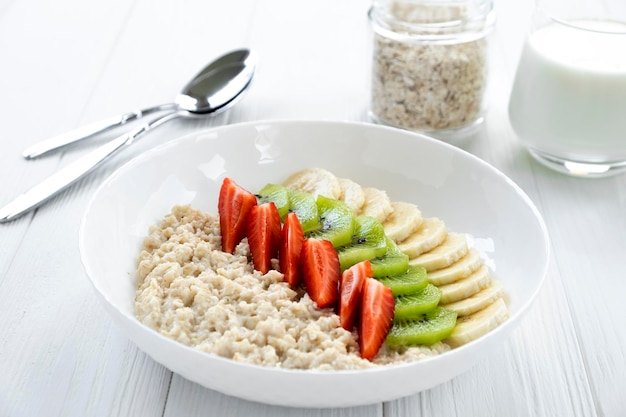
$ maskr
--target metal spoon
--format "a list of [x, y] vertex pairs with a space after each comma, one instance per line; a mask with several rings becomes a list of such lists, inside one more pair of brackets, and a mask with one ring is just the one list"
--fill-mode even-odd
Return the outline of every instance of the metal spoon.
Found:
[[[204, 92], [197, 85], [208, 77], [212, 78], [211, 74], [218, 68], [232, 64], [241, 64], [251, 59], [251, 52], [246, 49], [232, 51], [218, 58], [209, 64], [192, 79], [182, 90], [174, 102], [125, 113], [80, 127], [35, 144], [24, 150], [22, 156], [27, 159], [32, 159], [68, 145], [88, 138], [116, 127], [141, 118], [153, 113], [182, 108], [194, 112], [214, 112], [218, 110], [210, 107], [205, 111], [200, 111], [197, 106], [181, 107], [180, 100], [186, 102], [188, 106], [194, 100], [188, 100], [189, 97], [204, 96]], [[204, 102], [203, 106], [208, 105]]]
[[181, 94], [176, 99], [177, 105], [176, 109], [113, 140], [71, 163], [15, 199], [0, 210], [0, 223], [12, 220], [35, 208], [88, 173], [124, 146], [129, 145], [142, 135], [152, 129], [178, 117], [201, 117], [229, 107], [235, 102], [250, 85], [256, 66], [255, 56], [251, 54], [244, 62], [225, 65], [214, 69], [195, 79], [186, 88], [187, 94]]

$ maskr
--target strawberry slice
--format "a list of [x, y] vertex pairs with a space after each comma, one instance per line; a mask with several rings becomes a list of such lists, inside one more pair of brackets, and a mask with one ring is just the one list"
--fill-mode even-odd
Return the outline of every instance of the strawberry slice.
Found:
[[220, 225], [222, 240], [222, 251], [230, 253], [233, 253], [236, 247], [246, 235], [247, 217], [251, 208], [257, 204], [256, 196], [243, 188], [229, 178], [224, 178], [219, 194], [218, 205], [218, 210], [220, 221]]
[[339, 310], [340, 322], [343, 328], [351, 331], [354, 326], [355, 320], [359, 312], [362, 295], [363, 285], [368, 277], [372, 277], [372, 270], [370, 260], [365, 260], [354, 265], [344, 271], [341, 277], [340, 286]]
[[392, 325], [394, 315], [395, 301], [391, 289], [380, 282], [373, 278], [367, 278], [364, 284], [363, 289], [359, 329], [359, 343], [361, 355], [364, 358], [370, 360], [375, 357], [383, 343]]
[[304, 240], [304, 234], [302, 226], [295, 212], [289, 212], [286, 216], [284, 224], [281, 233], [281, 245], [279, 251], [279, 263], [280, 269], [284, 276], [285, 281], [294, 289], [300, 282], [301, 277], [300, 272], [300, 260], [301, 250]]
[[279, 212], [274, 202], [269, 202], [262, 204], [253, 206], [248, 214], [247, 231], [247, 235], [253, 262], [254, 268], [265, 275], [271, 268], [271, 259], [277, 257], [280, 245], [281, 233], [281, 221]]
[[301, 253], [301, 271], [306, 290], [312, 300], [316, 302], [319, 308], [329, 307], [334, 305], [338, 298], [338, 284], [341, 273], [339, 261], [337, 253], [331, 242], [327, 240], [310, 238], [304, 240]]

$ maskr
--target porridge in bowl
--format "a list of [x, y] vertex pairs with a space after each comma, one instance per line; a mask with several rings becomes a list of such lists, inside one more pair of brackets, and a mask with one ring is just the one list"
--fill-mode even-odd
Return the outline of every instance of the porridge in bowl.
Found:
[[[305, 279], [295, 286], [287, 282], [277, 258], [272, 256], [271, 265], [264, 274], [255, 268], [254, 251], [246, 236], [230, 252], [222, 250], [222, 232], [219, 214], [206, 213], [190, 206], [177, 206], [158, 224], [151, 227], [138, 259], [135, 313], [141, 322], [170, 338], [200, 350], [238, 361], [283, 368], [329, 370], [357, 369], [418, 360], [441, 353], [481, 336], [506, 320], [508, 313], [501, 285], [493, 278], [478, 252], [469, 245], [465, 235], [448, 231], [443, 221], [436, 218], [424, 218], [413, 204], [391, 202], [384, 191], [361, 186], [320, 169], [306, 169], [285, 180], [285, 187], [343, 202], [359, 218], [373, 219], [382, 225], [385, 239], [400, 251], [410, 268], [419, 269], [427, 279], [423, 284], [390, 282], [386, 277], [370, 278], [393, 287], [394, 311], [379, 349], [371, 360], [363, 358], [361, 342], [366, 336], [363, 329], [366, 317], [360, 316], [355, 325], [345, 328], [339, 313], [343, 299], [340, 282], [349, 266], [343, 263], [354, 252], [346, 251], [354, 242], [340, 245], [338, 249], [343, 275], [338, 278], [336, 302], [320, 309], [321, 301], [310, 291], [311, 283]], [[454, 313], [454, 326], [445, 331], [428, 329], [429, 321], [436, 322], [433, 311]], [[372, 259], [374, 274], [388, 267]], [[314, 236], [315, 232], [307, 232], [307, 238], [316, 239], [326, 236]], [[353, 240], [358, 233], [354, 225], [349, 234]], [[426, 288], [436, 296], [429, 302]], [[257, 195], [261, 205], [267, 196]], [[367, 302], [356, 307], [365, 311]], [[412, 286], [414, 292], [406, 293], [404, 289]], [[431, 333], [423, 339], [424, 328]]]

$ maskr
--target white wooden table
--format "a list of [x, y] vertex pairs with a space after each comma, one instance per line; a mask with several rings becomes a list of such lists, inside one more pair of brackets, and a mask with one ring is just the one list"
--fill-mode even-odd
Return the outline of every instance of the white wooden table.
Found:
[[[626, 175], [599, 180], [581, 180], [554, 173], [535, 163], [521, 148], [509, 124], [506, 109], [515, 68], [533, 5], [529, 0], [497, 1], [498, 21], [493, 39], [490, 108], [484, 134], [464, 147], [499, 168], [521, 186], [535, 202], [547, 222], [553, 249], [547, 281], [529, 316], [498, 353], [452, 381], [425, 392], [396, 401], [349, 409], [289, 409], [242, 401], [203, 388], [176, 375], [151, 360], [120, 333], [97, 300], [79, 259], [77, 236], [80, 217], [96, 187], [121, 164], [149, 148], [192, 131], [235, 122], [270, 119], [322, 119], [366, 121], [369, 92], [369, 31], [366, 15], [368, 0], [269, 1], [127, 0], [89, 1], [1, 0], [0, 11], [0, 205], [94, 146], [114, 136], [114, 132], [81, 146], [34, 161], [22, 160], [21, 150], [37, 141], [106, 116], [171, 100], [185, 81], [209, 60], [229, 49], [253, 47], [262, 59], [253, 87], [245, 99], [229, 112], [201, 121], [176, 121], [157, 130], [33, 213], [0, 227], [0, 416], [357, 416], [626, 416], [626, 261]], [[622, 0], [606, 1], [596, 6], [625, 10]]]

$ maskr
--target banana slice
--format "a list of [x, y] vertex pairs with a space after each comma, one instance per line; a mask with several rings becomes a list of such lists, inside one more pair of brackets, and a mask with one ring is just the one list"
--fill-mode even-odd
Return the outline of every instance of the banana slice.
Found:
[[389, 215], [393, 212], [393, 208], [390, 199], [385, 191], [370, 187], [363, 187], [363, 191], [365, 196], [365, 202], [362, 208], [361, 213], [362, 215], [366, 215], [374, 218], [380, 222], [383, 223]]
[[428, 271], [432, 271], [447, 267], [453, 264], [467, 254], [468, 250], [467, 240], [465, 234], [453, 233], [448, 233], [446, 240], [441, 244], [428, 252], [422, 254], [417, 257], [410, 260], [410, 265], [417, 266], [422, 266]]
[[452, 347], [456, 347], [465, 344], [482, 336], [495, 328], [501, 324], [508, 318], [509, 314], [507, 306], [502, 298], [499, 298], [486, 308], [470, 315], [461, 318], [457, 320], [457, 324], [451, 335], [443, 341]]
[[465, 278], [478, 269], [483, 264], [479, 254], [476, 249], [471, 248], [466, 255], [448, 267], [428, 272], [428, 279], [431, 284], [438, 286], [445, 285], [459, 280]]
[[339, 183], [341, 192], [339, 199], [348, 205], [357, 215], [361, 210], [365, 202], [365, 195], [363, 190], [361, 186], [355, 182], [349, 179], [343, 178], [338, 178]]
[[415, 204], [403, 202], [392, 202], [393, 211], [385, 220], [383, 224], [386, 235], [397, 243], [402, 241], [412, 235], [415, 231], [419, 229], [422, 223], [423, 219], [421, 212]]
[[469, 276], [461, 280], [445, 285], [438, 287], [442, 293], [440, 303], [443, 305], [447, 304], [467, 298], [477, 293], [491, 284], [492, 279], [488, 269], [484, 264], [476, 271]]
[[327, 170], [320, 168], [307, 168], [293, 174], [284, 181], [283, 185], [313, 194], [316, 198], [319, 195], [334, 199], [338, 199], [341, 194], [341, 190], [340, 183], [336, 176]]
[[420, 228], [410, 236], [401, 242], [399, 244], [400, 249], [411, 258], [415, 258], [423, 253], [427, 252], [436, 247], [446, 240], [448, 232], [443, 221], [438, 218], [424, 218]]
[[498, 299], [504, 297], [504, 290], [502, 285], [498, 280], [493, 280], [491, 284], [486, 288], [467, 298], [441, 306], [454, 311], [456, 311], [459, 317], [467, 316], [476, 312], [482, 310], [490, 305]]

